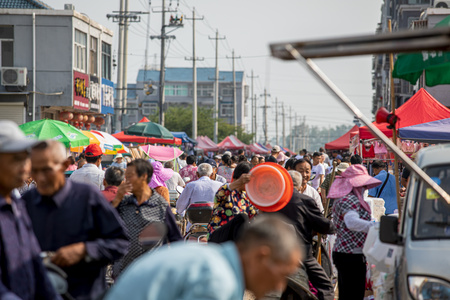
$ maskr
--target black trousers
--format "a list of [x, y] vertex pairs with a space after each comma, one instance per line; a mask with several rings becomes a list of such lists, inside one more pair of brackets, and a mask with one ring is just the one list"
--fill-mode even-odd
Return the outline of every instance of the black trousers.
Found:
[[347, 253], [333, 252], [333, 260], [338, 272], [338, 279], [339, 299], [348, 300], [364, 300], [366, 277], [366, 261], [363, 254], [351, 254]]
[[327, 276], [323, 268], [312, 255], [308, 255], [303, 263], [305, 266], [308, 277], [312, 285], [316, 288], [318, 292], [318, 296], [319, 300], [334, 300], [334, 291], [333, 287], [331, 283], [331, 279]]

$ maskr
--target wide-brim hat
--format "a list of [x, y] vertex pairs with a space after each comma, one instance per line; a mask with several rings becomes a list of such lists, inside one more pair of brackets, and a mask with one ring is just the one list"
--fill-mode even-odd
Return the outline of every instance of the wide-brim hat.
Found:
[[153, 161], [155, 162], [152, 162], [153, 170], [153, 174], [150, 182], [149, 185], [151, 188], [155, 188], [159, 186], [163, 186], [166, 187], [165, 181], [166, 181], [171, 178], [174, 172], [173, 170], [168, 168], [164, 168], [161, 162], [157, 161]]
[[293, 181], [287, 170], [275, 163], [266, 162], [258, 165], [251, 169], [250, 173], [251, 177], [250, 181], [245, 186], [248, 197], [251, 203], [257, 208], [262, 211], [269, 212], [275, 212], [280, 210], [285, 207], [292, 197], [293, 193]]
[[364, 187], [368, 189], [374, 188], [382, 183], [381, 181], [369, 175], [366, 168], [363, 165], [357, 164], [348, 167], [345, 171], [341, 173], [341, 176], [337, 176], [334, 181], [327, 196], [330, 198], [339, 198], [343, 197], [347, 195], [351, 192], [353, 188]]
[[350, 165], [347, 163], [341, 163], [336, 167], [336, 171], [344, 172]]
[[286, 161], [287, 159], [287, 157], [284, 153], [280, 152], [277, 157], [277, 162], [279, 162]]
[[118, 158], [123, 158], [123, 155], [119, 153], [115, 156], [114, 161], [118, 160], [116, 159]]

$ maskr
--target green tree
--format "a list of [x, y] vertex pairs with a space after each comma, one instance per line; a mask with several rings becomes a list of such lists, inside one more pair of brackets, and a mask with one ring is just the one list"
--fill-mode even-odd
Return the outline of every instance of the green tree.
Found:
[[[170, 105], [165, 114], [165, 126], [168, 130], [186, 132], [187, 136], [192, 136], [192, 106]], [[198, 135], [206, 135], [212, 139], [214, 135], [214, 119], [213, 117], [214, 109], [206, 106], [199, 106], [197, 112], [197, 131]], [[218, 142], [228, 136], [234, 134], [235, 130], [234, 126], [229, 124], [224, 119], [218, 119]], [[238, 126], [237, 130], [237, 138], [246, 144], [250, 144], [254, 134], [245, 133], [243, 128]], [[148, 116], [152, 122], [159, 122], [159, 110], [153, 115]]]

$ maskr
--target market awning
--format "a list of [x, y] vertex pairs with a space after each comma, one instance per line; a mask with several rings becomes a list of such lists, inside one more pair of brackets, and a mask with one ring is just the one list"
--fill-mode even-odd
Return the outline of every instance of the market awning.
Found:
[[191, 138], [184, 132], [171, 132], [174, 137], [179, 138], [182, 140], [182, 143], [191, 143], [195, 145], [197, 144], [197, 141]]

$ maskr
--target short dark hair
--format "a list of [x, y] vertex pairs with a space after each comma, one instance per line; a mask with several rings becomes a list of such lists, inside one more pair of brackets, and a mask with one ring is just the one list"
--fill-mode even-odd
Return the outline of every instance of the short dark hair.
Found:
[[86, 156], [85, 158], [87, 163], [96, 163], [98, 159], [102, 157], [102, 155], [98, 156], [94, 156], [92, 157]]
[[319, 152], [323, 152], [321, 153], [325, 152], [325, 149], [322, 147], [320, 147], [319, 150]]
[[193, 155], [189, 155], [188, 157], [187, 155], [186, 161], [187, 165], [191, 165], [195, 163], [196, 161], [196, 157]]
[[260, 158], [259, 156], [259, 160], [260, 162], [264, 159], [265, 161], [265, 157], [261, 156]]
[[232, 162], [231, 161], [231, 157], [227, 154], [226, 154], [221, 157], [223, 158], [221, 158], [225, 166], [230, 167]]
[[238, 160], [239, 158], [239, 162], [243, 162], [247, 161], [247, 157], [246, 159], [245, 155], [239, 155]]
[[239, 157], [235, 155], [234, 155], [232, 156], [231, 157], [231, 161], [234, 163], [239, 163]]
[[239, 157], [240, 155], [244, 155], [245, 153], [246, 152], [242, 149], [240, 149], [239, 151], [238, 149], [238, 153]]
[[372, 168], [377, 168], [375, 169], [384, 168], [382, 169], [386, 168], [386, 164], [383, 161], [379, 160], [374, 160], [372, 164]]
[[351, 158], [349, 157], [351, 156], [344, 156], [341, 160], [341, 162], [350, 163]]
[[300, 149], [300, 153], [302, 153], [307, 154], [307, 150], [306, 149], [302, 149], [301, 151]]
[[185, 160], [187, 156], [186, 153], [182, 153], [179, 158], [183, 160]]
[[166, 163], [165, 161], [164, 168], [173, 169], [174, 167], [174, 166], [172, 161], [167, 161]]
[[363, 160], [361, 156], [357, 154], [356, 154], [352, 156], [351, 155], [350, 162], [353, 165], [358, 164], [362, 164]]
[[312, 165], [310, 161], [308, 160], [303, 159], [299, 159], [295, 161], [292, 168], [295, 170], [297, 165], [303, 163], [308, 163], [310, 166], [312, 170]]
[[105, 180], [108, 185], [119, 186], [122, 182], [124, 179], [124, 171], [122, 168], [113, 166], [111, 167], [109, 167], [105, 172]]
[[266, 162], [270, 162], [277, 163], [277, 160], [274, 156], [270, 155], [271, 156], [267, 156], [265, 159]]
[[246, 174], [249, 173], [252, 168], [252, 166], [250, 163], [246, 162], [240, 162], [234, 170], [233, 175], [233, 179], [235, 179], [235, 180], [240, 178], [242, 174]]
[[147, 179], [147, 183], [150, 183], [153, 173], [153, 168], [152, 164], [148, 161], [143, 159], [136, 159], [127, 164], [127, 168], [131, 166], [134, 166], [136, 170], [138, 177], [142, 177], [143, 175], [147, 174], [148, 178]]
[[285, 166], [286, 169], [293, 169], [294, 163], [298, 160], [294, 157], [286, 161]]
[[322, 156], [322, 153], [320, 152], [314, 152], [313, 157], [313, 158], [316, 157]]

